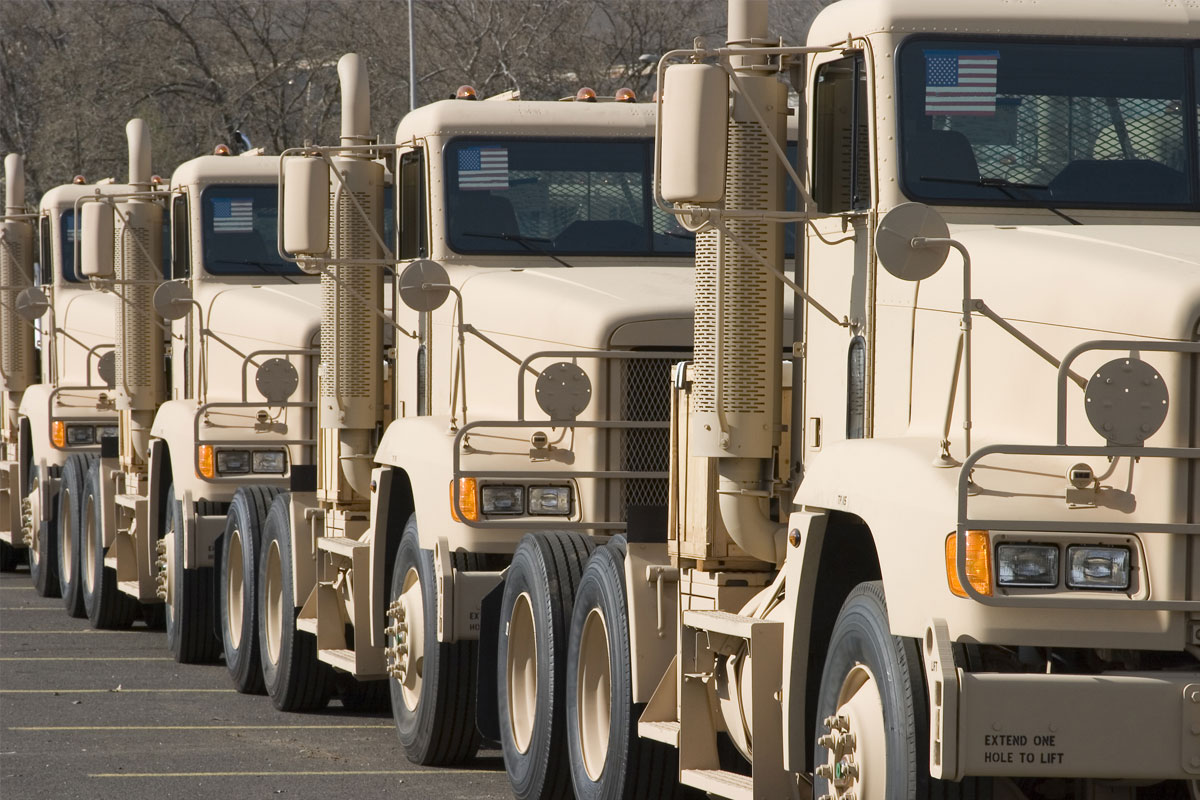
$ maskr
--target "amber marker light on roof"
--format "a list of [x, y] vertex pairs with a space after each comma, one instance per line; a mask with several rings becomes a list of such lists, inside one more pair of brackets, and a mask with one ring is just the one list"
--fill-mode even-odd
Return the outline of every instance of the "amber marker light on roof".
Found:
[[231, 156], [231, 151], [228, 145], [224, 144], [218, 144], [214, 149], [213, 154], [219, 156]]
[[162, 185], [164, 179], [159, 175], [152, 175], [150, 180], [151, 184], [156, 185]]
[[636, 93], [630, 87], [624, 87], [619, 89], [618, 89], [614, 96], [615, 103], [616, 102], [637, 103]]
[[75, 175], [72, 182], [77, 185], [82, 185], [86, 183], [86, 178], [82, 175]]
[[462, 85], [456, 90], [455, 99], [466, 100], [478, 100], [478, 96], [475, 88], [469, 85]]
[[578, 90], [575, 96], [575, 102], [597, 102], [597, 97], [596, 93], [591, 87], [583, 87]]

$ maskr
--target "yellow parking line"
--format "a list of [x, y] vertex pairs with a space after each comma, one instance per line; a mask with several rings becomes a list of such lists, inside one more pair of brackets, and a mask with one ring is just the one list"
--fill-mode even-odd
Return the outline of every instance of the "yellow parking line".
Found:
[[21, 661], [172, 661], [175, 659], [168, 657], [0, 657], [0, 662]]
[[0, 694], [64, 694], [87, 693], [227, 693], [237, 691], [231, 688], [227, 689], [193, 688], [158, 689], [140, 689], [117, 688], [113, 689], [0, 689]]
[[0, 611], [64, 611], [65, 609], [60, 605], [58, 606], [48, 606], [36, 607], [32, 606], [10, 607], [0, 607]]
[[37, 731], [42, 732], [55, 731], [172, 731], [211, 730], [273, 730], [316, 729], [390, 729], [395, 726], [391, 724], [375, 723], [377, 724], [330, 724], [268, 725], [185, 725], [174, 726], [170, 725], [120, 726], [12, 726], [7, 729], [11, 731]]
[[415, 775], [419, 774], [428, 776], [481, 773], [494, 773], [494, 770], [451, 769], [441, 769], [419, 770], [369, 770], [357, 771], [343, 770], [321, 771], [248, 771], [202, 772], [140, 773], [102, 773], [88, 774], [92, 778], [168, 778], [172, 777], [183, 778], [228, 777], [318, 776]]

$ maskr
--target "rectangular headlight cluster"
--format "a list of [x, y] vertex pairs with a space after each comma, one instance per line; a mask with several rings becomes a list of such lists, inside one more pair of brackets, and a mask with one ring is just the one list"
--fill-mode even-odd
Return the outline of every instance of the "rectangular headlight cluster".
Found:
[[218, 474], [226, 475], [254, 473], [265, 474], [283, 474], [286, 470], [286, 450], [249, 450], [221, 449], [216, 451], [216, 469]]
[[[1130, 587], [1131, 557], [1129, 548], [1121, 546], [1073, 546], [1067, 546], [1066, 585], [1073, 589], [1108, 590], [1124, 590]], [[996, 548], [997, 580], [999, 585], [1008, 587], [1051, 588], [1058, 586], [1060, 581], [1060, 548], [1056, 545], [1021, 543], [1002, 543]]]
[[67, 446], [87, 446], [99, 444], [103, 437], [116, 436], [118, 432], [117, 426], [110, 424], [99, 425], [88, 423], [64, 423], [56, 420], [54, 435], [56, 445], [60, 447]]
[[572, 512], [572, 490], [570, 486], [547, 486], [539, 485], [528, 487], [517, 485], [504, 485], [486, 484], [480, 487], [480, 504], [482, 513], [488, 515], [522, 515], [569, 516]]

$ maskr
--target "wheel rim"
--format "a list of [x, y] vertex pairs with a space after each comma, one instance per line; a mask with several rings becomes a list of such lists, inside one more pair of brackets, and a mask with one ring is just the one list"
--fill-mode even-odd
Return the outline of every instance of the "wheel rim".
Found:
[[401, 620], [399, 624], [398, 641], [404, 654], [401, 658], [402, 676], [400, 680], [403, 701], [409, 711], [416, 711], [419, 704], [423, 680], [424, 642], [424, 611], [421, 579], [415, 566], [409, 568], [405, 574], [400, 596]]
[[227, 635], [232, 646], [236, 651], [241, 645], [244, 608], [244, 576], [242, 560], [243, 556], [242, 535], [236, 527], [231, 533], [227, 562], [227, 572], [228, 576], [226, 601], [227, 613]]
[[60, 573], [64, 583], [70, 584], [74, 579], [74, 569], [75, 563], [73, 530], [74, 524], [70, 491], [65, 486], [61, 490], [63, 497], [59, 511], [59, 526], [60, 534], [59, 551], [61, 556]]
[[41, 550], [41, 516], [42, 504], [40, 494], [40, 477], [35, 473], [31, 477], [31, 484], [26, 499], [28, 510], [25, 521], [26, 527], [23, 537], [30, 550], [29, 556], [31, 568], [35, 569], [40, 566]]
[[83, 523], [84, 543], [86, 562], [82, 570], [85, 584], [88, 594], [93, 594], [95, 590], [95, 585], [97, 557], [97, 534], [94, 516], [94, 496], [86, 495]]
[[608, 752], [611, 724], [611, 673], [608, 632], [603, 614], [599, 609], [592, 609], [585, 620], [580, 641], [577, 692], [578, 724], [578, 737], [581, 745], [583, 765], [589, 777], [597, 782], [602, 775]]
[[528, 751], [533, 732], [536, 713], [538, 685], [537, 666], [537, 644], [532, 603], [529, 594], [523, 592], [516, 598], [509, 624], [507, 638], [507, 670], [509, 721], [513, 740], [518, 752], [523, 754]]
[[267, 559], [264, 592], [266, 603], [266, 616], [265, 625], [267, 644], [267, 656], [273, 665], [280, 663], [283, 621], [282, 561], [278, 544], [272, 541], [266, 555]]
[[825, 720], [827, 734], [821, 739], [829, 754], [822, 773], [829, 783], [829, 795], [836, 800], [853, 797], [863, 800], [885, 800], [887, 759], [886, 728], [882, 698], [879, 685], [871, 671], [864, 664], [856, 664], [847, 674], [839, 691], [835, 716]]

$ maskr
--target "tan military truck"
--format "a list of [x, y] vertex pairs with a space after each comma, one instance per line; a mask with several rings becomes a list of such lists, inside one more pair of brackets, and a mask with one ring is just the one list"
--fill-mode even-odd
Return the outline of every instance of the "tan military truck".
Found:
[[[234, 158], [227, 149], [183, 163], [173, 174], [169, 191], [145, 195], [147, 144], [131, 129], [131, 183], [138, 191], [107, 204], [85, 204], [81, 234], [85, 254], [97, 253], [95, 266], [84, 255], [84, 270], [96, 284], [120, 295], [116, 357], [120, 439], [104, 441], [100, 461], [89, 477], [82, 511], [86, 532], [86, 565], [97, 579], [87, 607], [95, 625], [127, 626], [138, 603], [164, 608], [170, 650], [180, 662], [212, 661], [222, 652], [218, 618], [251, 625], [252, 616], [241, 617], [240, 575], [243, 562], [252, 564], [256, 549], [237, 546], [256, 532], [271, 498], [312, 459], [311, 395], [317, 326], [316, 283], [275, 253], [278, 158], [251, 151]], [[259, 671], [246, 636], [225, 657], [239, 689], [253, 692]], [[170, 281], [162, 282], [156, 269], [162, 254], [144, 244], [144, 231], [160, 224], [169, 210], [171, 238]], [[221, 573], [212, 569], [228, 522], [232, 527], [233, 586], [222, 594]], [[235, 604], [229, 616], [219, 613], [223, 601]]]
[[[408, 114], [398, 126], [394, 150], [398, 242], [378, 238], [384, 186], [375, 160], [385, 148], [366, 141], [366, 87], [355, 63], [344, 61], [342, 142], [284, 155], [281, 248], [324, 277], [317, 491], [278, 497], [267, 519], [258, 588], [264, 672], [269, 693], [280, 708], [310, 708], [321, 702], [330, 667], [363, 679], [387, 678], [400, 739], [410, 760], [430, 764], [459, 762], [475, 753], [482, 733], [501, 742], [514, 791], [526, 798], [564, 792], [565, 636], [576, 585], [591, 551], [667, 501], [669, 367], [690, 351], [692, 235], [652, 203], [654, 108], [631, 102], [440, 101]], [[394, 319], [380, 319], [383, 265], [395, 265], [398, 297]], [[395, 328], [395, 351], [380, 348], [381, 330]]]
[[[769, 36], [766, 0], [730, 0], [727, 45], [664, 56], [658, 191], [697, 238], [695, 359], [675, 372], [669, 522], [663, 529], [631, 530], [626, 548], [600, 547], [587, 564], [575, 595], [566, 670], [569, 769], [577, 798], [634, 797], [648, 742], [677, 752], [681, 783], [728, 798], [1194, 798], [1200, 795], [1197, 511], [1200, 195], [1197, 137], [1200, 14], [1190, 5], [1173, 3], [841, 0], [819, 14], [802, 48]], [[781, 149], [788, 94], [785, 76], [799, 95], [805, 157], [788, 164]], [[803, 303], [790, 362], [780, 364], [781, 292]], [[802, 240], [792, 277], [784, 271], [779, 227], [790, 219]], [[785, 180], [804, 190], [801, 215], [784, 212]]]
[[77, 508], [89, 463], [98, 454], [100, 437], [115, 432], [116, 416], [112, 401], [112, 297], [91, 290], [76, 268], [76, 204], [82, 197], [128, 190], [109, 179], [88, 185], [79, 176], [74, 182], [53, 188], [41, 198], [38, 213], [24, 219], [37, 236], [29, 241], [28, 258], [36, 254], [40, 268], [34, 282], [16, 284], [5, 307], [13, 314], [7, 324], [23, 323], [23, 328], [5, 329], [4, 340], [11, 348], [32, 343], [35, 323], [40, 336], [33, 380], [18, 398], [13, 394], [11, 437], [0, 472], [6, 482], [0, 490], [10, 511], [2, 518], [12, 527], [0, 532], [0, 539], [11, 536], [14, 547], [28, 547], [31, 575], [36, 589], [45, 596], [62, 596], [69, 614], [83, 616], [78, 564]]

